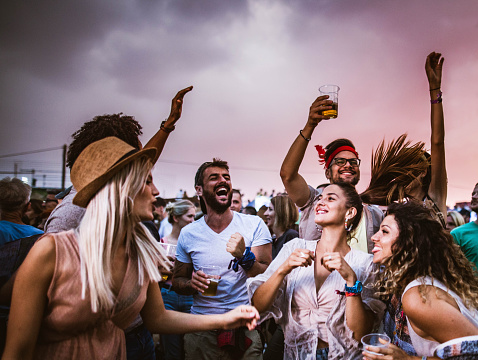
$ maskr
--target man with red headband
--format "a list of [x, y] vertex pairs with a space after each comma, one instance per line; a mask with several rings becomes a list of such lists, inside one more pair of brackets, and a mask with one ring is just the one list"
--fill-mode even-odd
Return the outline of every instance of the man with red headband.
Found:
[[[290, 197], [301, 210], [301, 218], [299, 226], [299, 237], [312, 240], [319, 239], [321, 235], [321, 229], [315, 223], [315, 206], [323, 189], [316, 189], [306, 183], [305, 179], [298, 172], [308, 144], [317, 125], [323, 120], [328, 120], [329, 117], [322, 115], [323, 111], [331, 108], [332, 101], [325, 95], [317, 98], [310, 107], [308, 121], [291, 146], [283, 162], [280, 173], [285, 188]], [[324, 165], [326, 178], [332, 183], [348, 183], [355, 186], [360, 179], [360, 159], [353, 143], [347, 139], [338, 139], [333, 141], [323, 149], [320, 145], [316, 146], [319, 156], [319, 162]], [[370, 253], [373, 245], [370, 238], [378, 230], [383, 217], [382, 211], [376, 206], [366, 205], [363, 212], [362, 220], [354, 236], [359, 242], [352, 242], [351, 246]]]

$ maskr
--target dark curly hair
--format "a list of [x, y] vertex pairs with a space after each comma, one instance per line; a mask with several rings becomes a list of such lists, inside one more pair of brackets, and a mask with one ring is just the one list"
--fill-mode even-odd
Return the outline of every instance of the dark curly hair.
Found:
[[79, 130], [72, 134], [73, 140], [69, 146], [67, 154], [66, 165], [71, 168], [79, 155], [87, 146], [96, 141], [112, 136], [119, 138], [130, 145], [138, 149], [140, 145], [139, 136], [142, 135], [142, 126], [131, 116], [120, 114], [107, 114], [94, 117], [93, 120], [86, 122]]
[[[378, 286], [382, 291], [378, 294], [386, 298], [392, 294], [400, 296], [407, 285], [418, 278], [428, 276], [443, 283], [449, 289], [457, 293], [467, 306], [477, 308], [478, 304], [478, 278], [474, 276], [472, 264], [464, 255], [459, 246], [455, 244], [451, 235], [443, 229], [440, 223], [432, 218], [428, 210], [418, 202], [411, 201], [406, 203], [394, 203], [388, 206], [387, 215], [393, 216], [398, 226], [399, 234], [391, 249], [393, 254], [383, 262], [384, 271], [379, 274]], [[425, 287], [420, 285], [419, 290], [424, 301], [425, 299]]]

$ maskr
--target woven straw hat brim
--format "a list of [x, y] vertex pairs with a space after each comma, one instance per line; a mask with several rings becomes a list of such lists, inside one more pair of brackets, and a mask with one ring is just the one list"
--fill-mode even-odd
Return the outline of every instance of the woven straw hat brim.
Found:
[[[74, 166], [78, 163], [76, 161], [71, 172], [71, 180], [77, 191], [77, 193], [73, 199], [73, 204], [86, 208], [89, 202], [100, 189], [116, 174], [129, 163], [141, 157], [145, 156], [153, 160], [157, 151], [155, 148], [146, 148], [133, 153], [129, 156], [107, 168], [101, 173], [88, 183], [82, 186], [78, 185], [79, 181], [75, 181], [81, 176], [82, 172], [88, 171], [90, 169], [82, 169]], [[130, 151], [135, 149], [132, 147], [123, 151], [123, 153], [118, 154], [118, 159], [125, 155]], [[115, 137], [113, 142], [121, 141], [122, 145], [125, 143]], [[106, 146], [111, 145], [111, 141], [105, 141]], [[112, 138], [107, 138], [99, 141], [101, 141]], [[95, 159], [102, 159], [98, 157]]]

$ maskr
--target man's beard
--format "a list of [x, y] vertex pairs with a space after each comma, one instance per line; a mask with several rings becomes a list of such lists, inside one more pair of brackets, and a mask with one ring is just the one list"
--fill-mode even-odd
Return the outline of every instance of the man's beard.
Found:
[[223, 214], [224, 213], [230, 208], [232, 201], [232, 191], [230, 192], [229, 193], [227, 202], [224, 204], [218, 202], [216, 198], [215, 192], [208, 192], [204, 191], [203, 196], [203, 198], [206, 204], [215, 212], [219, 214]]

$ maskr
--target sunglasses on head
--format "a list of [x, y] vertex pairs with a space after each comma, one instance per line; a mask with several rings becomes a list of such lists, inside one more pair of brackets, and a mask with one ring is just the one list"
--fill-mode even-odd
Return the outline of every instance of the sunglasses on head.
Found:
[[341, 167], [345, 166], [347, 162], [352, 166], [357, 166], [357, 168], [360, 164], [361, 160], [357, 158], [346, 159], [344, 158], [334, 158], [332, 161], [332, 163], [334, 163], [340, 167]]

